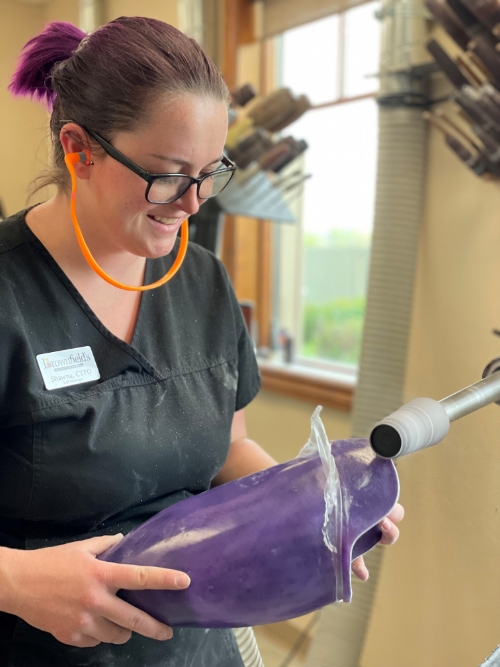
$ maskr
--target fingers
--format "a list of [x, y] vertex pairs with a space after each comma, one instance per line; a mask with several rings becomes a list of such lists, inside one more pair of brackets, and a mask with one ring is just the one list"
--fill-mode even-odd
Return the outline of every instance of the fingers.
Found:
[[158, 621], [135, 607], [120, 599], [110, 595], [110, 602], [103, 610], [103, 615], [113, 624], [130, 631], [135, 632], [149, 638], [162, 641], [171, 639], [173, 635], [172, 629], [168, 626]]
[[399, 530], [393, 523], [401, 521], [404, 517], [404, 508], [398, 503], [397, 503], [386, 518], [381, 521], [379, 525], [382, 532], [382, 537], [380, 541], [381, 544], [388, 545], [394, 544], [399, 539]]
[[100, 566], [100, 576], [101, 580], [112, 594], [101, 608], [102, 615], [111, 622], [120, 627], [156, 640], [169, 640], [173, 635], [172, 629], [114, 595], [119, 589], [134, 590], [143, 590], [147, 589], [160, 590], [181, 590], [189, 587], [190, 579], [186, 574], [179, 571], [164, 568], [107, 563], [102, 562]]
[[75, 633], [66, 635], [57, 633], [55, 633], [54, 636], [58, 641], [64, 644], [81, 648], [93, 648], [100, 644], [100, 641], [92, 637], [79, 633]]
[[142, 590], [146, 589], [161, 590], [181, 590], [187, 588], [190, 584], [190, 578], [185, 573], [175, 570], [165, 568], [146, 566], [142, 566], [108, 563], [102, 563], [101, 572], [101, 579], [109, 588], [115, 592], [121, 589], [132, 590]]
[[387, 516], [379, 525], [382, 532], [382, 537], [380, 543], [384, 545], [389, 545], [394, 544], [397, 540], [399, 536], [399, 530], [392, 522]]
[[89, 552], [93, 555], [97, 556], [105, 552], [105, 551], [121, 541], [124, 537], [122, 533], [110, 536], [101, 536], [87, 539], [70, 545], [72, 548], [77, 547]]
[[82, 633], [88, 638], [94, 639], [99, 643], [124, 644], [130, 639], [132, 634], [131, 630], [122, 627], [104, 618], [92, 619], [90, 616], [88, 622], [82, 624]]
[[401, 521], [404, 517], [404, 510], [403, 506], [398, 503], [397, 503], [391, 511], [388, 516], [388, 517], [393, 523], [397, 523]]
[[367, 569], [362, 556], [360, 556], [353, 561], [351, 565], [352, 571], [360, 580], [365, 581], [369, 578], [369, 573]]

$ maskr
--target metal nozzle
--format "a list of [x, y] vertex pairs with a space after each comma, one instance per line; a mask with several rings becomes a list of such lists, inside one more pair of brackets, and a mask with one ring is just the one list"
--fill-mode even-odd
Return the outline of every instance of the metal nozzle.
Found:
[[451, 422], [500, 399], [500, 372], [500, 360], [495, 360], [485, 370], [486, 378], [438, 402], [428, 398], [415, 399], [402, 407], [375, 426], [370, 437], [372, 448], [380, 457], [392, 459], [436, 444], [446, 436]]

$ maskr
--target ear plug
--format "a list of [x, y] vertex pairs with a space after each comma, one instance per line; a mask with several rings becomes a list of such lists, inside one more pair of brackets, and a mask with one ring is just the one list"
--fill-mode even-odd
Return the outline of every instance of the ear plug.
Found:
[[139, 286], [132, 286], [123, 284], [115, 280], [110, 276], [98, 265], [86, 243], [79, 225], [76, 212], [76, 201], [77, 179], [75, 172], [74, 165], [81, 162], [85, 164], [94, 164], [90, 159], [90, 154], [83, 152], [67, 153], [64, 159], [71, 177], [71, 184], [72, 190], [70, 204], [70, 212], [77, 240], [84, 257], [92, 269], [104, 280], [110, 284], [121, 289], [132, 291], [144, 291], [156, 288], [168, 282], [176, 273], [180, 267], [183, 261], [188, 248], [189, 232], [189, 225], [187, 217], [183, 222], [181, 226], [181, 236], [178, 254], [175, 260], [166, 275], [152, 284]]
[[87, 152], [80, 152], [78, 153], [79, 157], [79, 161], [87, 165], [92, 165], [94, 164], [92, 160], [90, 158], [90, 154]]

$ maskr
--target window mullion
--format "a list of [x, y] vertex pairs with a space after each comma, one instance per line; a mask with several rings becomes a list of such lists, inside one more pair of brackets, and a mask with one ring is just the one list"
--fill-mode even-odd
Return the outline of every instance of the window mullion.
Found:
[[344, 84], [345, 62], [345, 14], [343, 12], [338, 15], [338, 52], [337, 75], [337, 96], [340, 101], [344, 98]]

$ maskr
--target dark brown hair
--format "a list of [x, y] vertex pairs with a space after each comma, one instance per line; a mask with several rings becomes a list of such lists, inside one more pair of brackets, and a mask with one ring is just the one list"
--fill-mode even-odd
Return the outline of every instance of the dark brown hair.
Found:
[[69, 120], [88, 128], [110, 140], [118, 131], [130, 131], [148, 119], [155, 101], [167, 94], [186, 93], [205, 96], [228, 103], [229, 93], [219, 71], [197, 43], [172, 26], [158, 20], [141, 17], [121, 17], [103, 26], [89, 36], [71, 24], [59, 22], [49, 23], [42, 32], [25, 45], [9, 88], [13, 94], [33, 97], [46, 102], [52, 110], [50, 125], [53, 150], [52, 169], [37, 179], [34, 191], [52, 183], [65, 190], [70, 183], [64, 161], [64, 154], [59, 137], [61, 127]]

